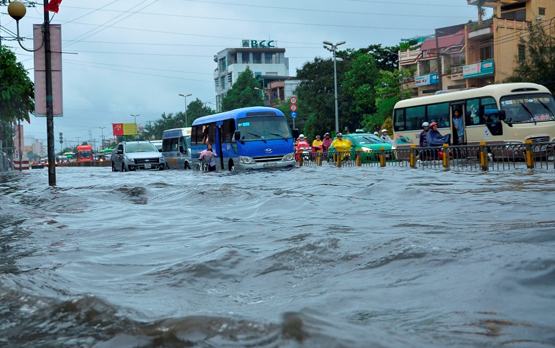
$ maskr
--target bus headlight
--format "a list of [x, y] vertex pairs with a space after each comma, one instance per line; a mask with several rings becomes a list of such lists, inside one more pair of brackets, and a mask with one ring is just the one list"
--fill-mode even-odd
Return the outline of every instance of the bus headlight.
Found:
[[256, 163], [254, 159], [252, 157], [246, 156], [240, 156], [239, 159], [241, 164], [252, 164]]
[[284, 155], [282, 159], [282, 161], [293, 161], [294, 159], [294, 153], [290, 153], [285, 155]]
[[361, 147], [361, 150], [366, 153], [371, 153], [373, 150], [367, 147]]

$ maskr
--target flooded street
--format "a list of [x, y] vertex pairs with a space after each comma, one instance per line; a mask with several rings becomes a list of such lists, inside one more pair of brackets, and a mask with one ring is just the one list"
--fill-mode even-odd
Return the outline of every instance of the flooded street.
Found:
[[231, 347], [555, 347], [555, 176], [553, 172], [530, 175], [523, 173], [460, 173], [399, 168], [331, 168], [326, 166], [279, 171], [227, 174], [206, 174], [177, 171], [112, 173], [109, 168], [58, 168], [58, 188], [48, 188], [46, 169], [0, 176], [0, 346], [15, 347], [148, 347], [152, 346]]

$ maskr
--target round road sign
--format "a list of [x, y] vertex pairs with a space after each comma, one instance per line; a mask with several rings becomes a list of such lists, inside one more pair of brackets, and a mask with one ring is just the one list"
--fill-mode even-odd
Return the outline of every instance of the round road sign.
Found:
[[294, 112], [298, 109], [297, 108], [296, 104], [291, 104], [290, 106], [290, 110]]
[[297, 102], [297, 97], [295, 96], [291, 96], [290, 99], [290, 103], [292, 104], [296, 104]]

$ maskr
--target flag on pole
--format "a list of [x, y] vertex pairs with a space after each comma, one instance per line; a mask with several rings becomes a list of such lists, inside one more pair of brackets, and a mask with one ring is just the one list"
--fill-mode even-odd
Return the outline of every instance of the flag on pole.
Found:
[[58, 13], [59, 11], [59, 7], [62, 1], [63, 0], [50, 0], [46, 7], [46, 10], [52, 12]]
[[123, 124], [121, 123], [114, 123], [112, 124], [113, 130], [113, 135], [116, 136], [123, 136], [124, 134], [123, 128]]

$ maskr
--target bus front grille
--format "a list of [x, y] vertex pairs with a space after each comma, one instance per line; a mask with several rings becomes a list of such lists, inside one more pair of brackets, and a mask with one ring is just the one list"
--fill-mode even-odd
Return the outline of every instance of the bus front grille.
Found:
[[283, 157], [284, 156], [264, 156], [262, 157], [256, 157], [254, 158], [255, 162], [259, 163], [272, 162], [281, 161]]

